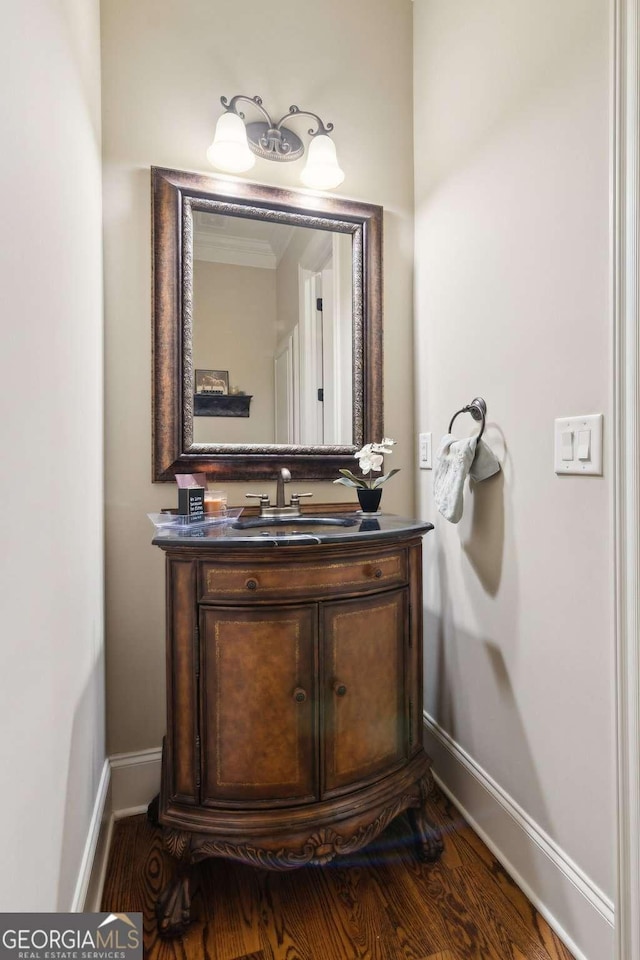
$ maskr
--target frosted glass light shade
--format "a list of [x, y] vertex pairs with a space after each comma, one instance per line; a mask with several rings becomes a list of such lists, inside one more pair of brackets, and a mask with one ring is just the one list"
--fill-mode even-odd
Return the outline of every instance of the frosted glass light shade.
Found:
[[309, 144], [307, 162], [301, 174], [301, 180], [306, 186], [316, 189], [330, 189], [337, 186], [344, 181], [345, 175], [339, 166], [337, 160], [335, 144], [328, 135], [320, 134], [312, 138]]
[[255, 157], [248, 145], [246, 130], [243, 120], [236, 114], [232, 112], [226, 112], [219, 117], [217, 124], [214, 139], [207, 151], [207, 158], [212, 165], [227, 172], [238, 173], [248, 170], [255, 164]]

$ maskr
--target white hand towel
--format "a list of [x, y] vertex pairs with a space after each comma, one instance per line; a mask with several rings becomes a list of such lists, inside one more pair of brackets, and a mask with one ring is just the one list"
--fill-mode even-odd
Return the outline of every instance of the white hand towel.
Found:
[[496, 457], [483, 441], [473, 437], [458, 440], [450, 433], [442, 438], [436, 457], [436, 464], [434, 474], [434, 498], [439, 512], [452, 523], [457, 523], [461, 518], [463, 510], [463, 494], [465, 479], [469, 475], [478, 482], [492, 476], [501, 468]]
[[436, 457], [436, 464], [434, 474], [434, 499], [439, 512], [448, 520], [453, 523], [457, 523], [461, 519], [463, 508], [463, 493], [464, 483], [469, 472], [474, 457], [477, 442], [475, 437], [458, 440], [451, 434], [447, 434], [442, 439]]
[[501, 468], [500, 462], [492, 451], [481, 438], [476, 445], [475, 455], [469, 471], [470, 478], [477, 482], [480, 482], [496, 474]]

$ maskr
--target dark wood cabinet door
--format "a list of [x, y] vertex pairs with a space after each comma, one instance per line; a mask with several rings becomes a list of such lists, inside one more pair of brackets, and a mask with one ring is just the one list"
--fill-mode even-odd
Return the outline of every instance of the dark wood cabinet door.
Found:
[[298, 802], [316, 797], [317, 741], [315, 670], [317, 643], [317, 605], [311, 604], [294, 607], [204, 607], [201, 616], [201, 802], [206, 805], [233, 801], [244, 807], [252, 801]]
[[324, 708], [323, 767], [322, 790], [325, 797], [351, 789], [356, 783], [387, 774], [407, 757], [407, 726], [404, 684], [404, 640], [407, 629], [407, 590], [400, 590], [365, 599], [322, 604], [321, 621], [322, 692]]

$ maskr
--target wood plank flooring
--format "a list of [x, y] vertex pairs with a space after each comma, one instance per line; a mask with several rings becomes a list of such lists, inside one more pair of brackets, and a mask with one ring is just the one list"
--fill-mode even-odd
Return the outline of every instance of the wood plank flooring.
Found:
[[102, 904], [104, 911], [144, 913], [145, 957], [149, 960], [572, 960], [572, 956], [481, 841], [442, 795], [437, 796], [432, 807], [433, 818], [442, 826], [446, 850], [438, 864], [422, 864], [415, 858], [407, 819], [401, 816], [367, 849], [321, 868], [308, 867], [284, 873], [264, 871], [228, 861], [211, 860], [197, 867], [200, 887], [193, 900], [193, 923], [184, 939], [166, 942], [157, 937], [153, 902], [173, 870], [171, 858], [162, 850], [159, 833], [141, 816], [119, 821], [115, 827]]

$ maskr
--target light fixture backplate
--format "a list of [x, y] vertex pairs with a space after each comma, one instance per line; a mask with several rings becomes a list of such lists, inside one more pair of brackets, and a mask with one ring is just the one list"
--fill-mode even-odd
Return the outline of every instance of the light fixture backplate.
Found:
[[249, 147], [254, 154], [265, 159], [286, 162], [297, 160], [304, 154], [304, 145], [301, 139], [290, 129], [286, 127], [278, 128], [282, 137], [282, 141], [289, 144], [290, 150], [285, 153], [263, 148], [260, 143], [261, 138], [265, 136], [271, 128], [269, 124], [260, 121], [246, 124], [247, 137]]

